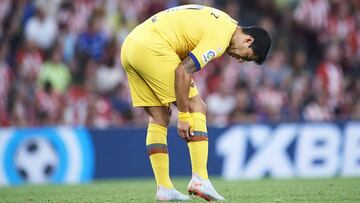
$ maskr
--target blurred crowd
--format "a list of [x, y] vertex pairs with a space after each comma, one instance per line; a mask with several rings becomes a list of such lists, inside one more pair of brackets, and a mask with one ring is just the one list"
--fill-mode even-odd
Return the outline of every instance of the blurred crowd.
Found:
[[201, 0], [0, 0], [0, 126], [30, 126], [62, 124], [71, 125], [85, 125], [91, 127], [102, 128], [116, 126], [144, 126], [148, 120], [142, 108], [132, 108], [126, 76], [122, 68], [119, 56], [123, 40], [135, 26], [157, 12], [173, 6], [192, 3], [208, 5], [225, 11], [243, 26], [259, 25], [267, 30], [272, 36], [273, 44], [266, 63], [260, 66], [251, 62], [239, 64], [234, 60], [227, 56], [216, 59], [203, 70], [197, 73], [195, 79], [200, 92], [207, 104], [209, 125], [224, 126], [234, 123], [261, 122], [325, 121], [360, 120], [360, 0], [354, 0]]

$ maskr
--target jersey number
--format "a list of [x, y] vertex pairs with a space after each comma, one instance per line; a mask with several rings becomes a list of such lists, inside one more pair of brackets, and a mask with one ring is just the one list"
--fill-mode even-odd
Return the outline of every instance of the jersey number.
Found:
[[220, 16], [214, 13], [211, 13], [211, 15], [215, 17], [217, 20], [219, 17]]
[[186, 5], [182, 6], [175, 7], [165, 10], [167, 12], [182, 10], [188, 9], [193, 10], [200, 10], [204, 8], [204, 6], [200, 5]]

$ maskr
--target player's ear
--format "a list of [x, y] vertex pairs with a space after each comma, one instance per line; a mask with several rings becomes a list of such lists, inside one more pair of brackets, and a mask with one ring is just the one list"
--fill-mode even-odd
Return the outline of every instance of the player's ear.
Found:
[[243, 43], [248, 47], [253, 43], [254, 39], [252, 36], [248, 35], [245, 37], [245, 38]]

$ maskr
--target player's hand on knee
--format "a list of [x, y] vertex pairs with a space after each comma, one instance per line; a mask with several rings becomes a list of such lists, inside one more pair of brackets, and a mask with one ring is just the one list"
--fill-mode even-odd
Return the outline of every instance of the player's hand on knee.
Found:
[[187, 141], [191, 140], [190, 139], [190, 126], [189, 122], [184, 121], [180, 121], [179, 119], [177, 127], [178, 129], [178, 133], [181, 138]]
[[178, 126], [177, 124], [178, 132], [179, 136], [187, 141], [189, 141], [193, 133], [192, 131], [193, 129], [193, 125], [194, 123], [192, 118], [189, 112], [179, 112], [178, 117]]

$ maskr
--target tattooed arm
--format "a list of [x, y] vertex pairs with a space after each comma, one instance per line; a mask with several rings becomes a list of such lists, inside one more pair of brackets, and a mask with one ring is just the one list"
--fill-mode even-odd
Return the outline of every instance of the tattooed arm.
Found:
[[178, 123], [177, 127], [179, 136], [188, 141], [190, 140], [191, 134], [191, 129], [193, 121], [189, 112], [189, 96], [190, 86], [192, 75], [196, 70], [195, 65], [193, 61], [190, 57], [186, 57], [177, 68], [175, 72], [175, 90], [177, 107], [179, 111], [178, 118]]
[[181, 63], [176, 70], [175, 75], [175, 90], [177, 107], [180, 112], [189, 112], [189, 95], [190, 85], [192, 77], [192, 74], [197, 70], [193, 61], [190, 57], [186, 57]]

